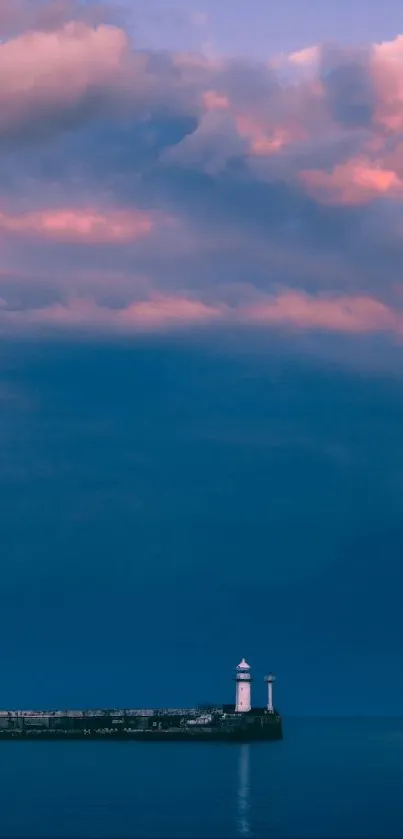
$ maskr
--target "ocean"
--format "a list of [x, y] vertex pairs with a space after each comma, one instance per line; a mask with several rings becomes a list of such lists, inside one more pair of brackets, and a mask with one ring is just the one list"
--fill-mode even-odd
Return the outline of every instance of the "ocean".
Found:
[[42, 837], [78, 839], [139, 837], [198, 837], [208, 839], [223, 837], [271, 837], [275, 839], [298, 839], [304, 837], [367, 839], [378, 837], [403, 839], [403, 719], [294, 719], [284, 720], [284, 741], [253, 744], [96, 742], [0, 742], [0, 836], [16, 839]]

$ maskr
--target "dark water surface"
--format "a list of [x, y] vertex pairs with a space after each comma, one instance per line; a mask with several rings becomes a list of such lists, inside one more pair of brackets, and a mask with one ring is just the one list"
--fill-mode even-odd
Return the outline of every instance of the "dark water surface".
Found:
[[0, 742], [0, 836], [5, 837], [162, 837], [207, 837], [211, 839], [240, 836], [271, 837], [324, 837], [403, 837], [403, 720], [374, 719], [370, 720], [285, 720], [283, 742], [236, 745], [225, 744], [94, 742]]

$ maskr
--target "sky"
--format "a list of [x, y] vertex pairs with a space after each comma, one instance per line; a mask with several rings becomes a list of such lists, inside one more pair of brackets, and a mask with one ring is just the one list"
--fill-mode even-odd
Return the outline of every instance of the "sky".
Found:
[[326, 3], [321, 0], [284, 0], [280, 3], [273, 0], [241, 0], [236, 5], [228, 0], [206, 0], [197, 4], [192, 0], [182, 0], [170, 4], [161, 0], [150, 0], [146, 5], [133, 1], [124, 5], [128, 13], [126, 19], [130, 30], [141, 44], [162, 49], [204, 48], [221, 54], [245, 56], [263, 61], [279, 51], [285, 53], [297, 51], [316, 44], [334, 41], [355, 46], [386, 40], [393, 40], [401, 30], [403, 16], [399, 0], [386, 0], [381, 4], [371, 0], [340, 0], [336, 3]]
[[400, 715], [403, 685], [401, 592], [403, 584], [403, 283], [403, 24], [397, 4], [292, 2], [206, 3], [147, 4], [34, 0], [0, 0], [0, 490], [1, 528], [0, 647], [2, 707], [177, 706], [234, 699], [233, 669], [244, 655], [254, 669], [253, 702], [265, 702], [264, 674], [276, 673], [275, 700], [284, 715]]

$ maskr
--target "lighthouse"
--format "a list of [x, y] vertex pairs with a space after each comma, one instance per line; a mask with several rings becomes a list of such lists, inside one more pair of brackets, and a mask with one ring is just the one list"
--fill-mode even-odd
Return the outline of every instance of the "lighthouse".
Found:
[[274, 712], [273, 701], [273, 682], [275, 681], [275, 677], [271, 673], [265, 677], [265, 681], [268, 687], [268, 697], [267, 708], [268, 712], [272, 713]]
[[236, 673], [235, 677], [236, 685], [236, 697], [235, 712], [249, 712], [251, 709], [251, 682], [250, 667], [243, 657], [236, 669]]

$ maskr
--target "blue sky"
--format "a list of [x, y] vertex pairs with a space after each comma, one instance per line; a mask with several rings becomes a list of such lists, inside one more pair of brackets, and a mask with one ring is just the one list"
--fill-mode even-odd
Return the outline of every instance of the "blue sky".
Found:
[[217, 53], [241, 54], [263, 60], [276, 52], [292, 52], [314, 44], [330, 41], [354, 45], [393, 39], [402, 26], [402, 12], [399, 0], [387, 0], [383, 3], [378, 3], [373, 0], [342, 0], [336, 3], [327, 3], [322, 0], [284, 0], [280, 3], [269, 0], [250, 0], [243, 2], [231, 3], [227, 0], [206, 0], [202, 3], [186, 0], [169, 4], [156, 0], [149, 0], [146, 10], [142, 4], [126, 0], [125, 5], [129, 12], [132, 33], [144, 44], [163, 49], [200, 48], [206, 43]]
[[280, 4], [147, 5], [147, 10], [114, 4], [14, 0], [0, 9], [0, 233], [2, 249], [0, 280], [0, 498], [2, 513], [0, 628], [3, 707], [144, 705], [232, 700], [232, 670], [244, 655], [255, 669], [255, 701], [263, 701], [265, 671], [275, 670], [278, 705], [285, 714], [400, 714], [402, 648], [403, 320], [401, 269], [403, 254], [403, 43], [398, 3]]

